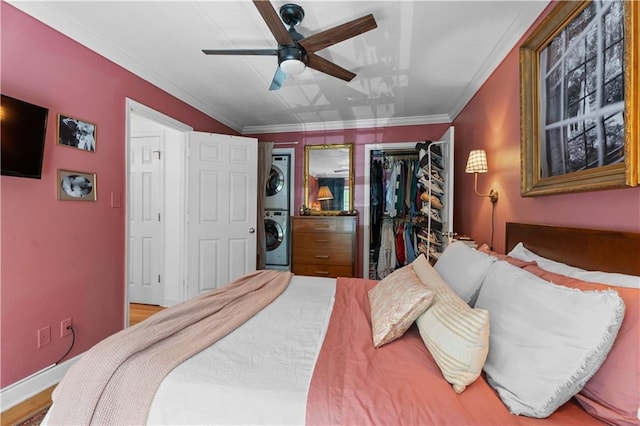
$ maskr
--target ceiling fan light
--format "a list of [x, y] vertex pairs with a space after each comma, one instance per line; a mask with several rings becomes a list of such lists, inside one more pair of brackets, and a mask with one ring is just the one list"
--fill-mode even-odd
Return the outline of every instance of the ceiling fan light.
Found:
[[283, 72], [288, 75], [297, 75], [301, 73], [306, 69], [306, 65], [301, 61], [297, 59], [288, 59], [280, 62], [280, 67]]

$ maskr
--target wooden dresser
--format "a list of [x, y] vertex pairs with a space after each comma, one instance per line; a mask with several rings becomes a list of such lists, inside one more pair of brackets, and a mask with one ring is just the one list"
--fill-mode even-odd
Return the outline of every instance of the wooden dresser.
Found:
[[335, 277], [354, 277], [356, 266], [356, 216], [291, 216], [292, 240], [292, 273], [299, 275]]

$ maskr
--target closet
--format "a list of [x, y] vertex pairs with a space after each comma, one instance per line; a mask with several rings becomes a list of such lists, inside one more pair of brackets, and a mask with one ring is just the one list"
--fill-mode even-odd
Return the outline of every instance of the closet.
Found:
[[365, 145], [365, 191], [363, 276], [372, 279], [381, 279], [394, 270], [411, 262], [423, 252], [433, 264], [453, 237], [453, 128], [451, 127], [440, 140]]

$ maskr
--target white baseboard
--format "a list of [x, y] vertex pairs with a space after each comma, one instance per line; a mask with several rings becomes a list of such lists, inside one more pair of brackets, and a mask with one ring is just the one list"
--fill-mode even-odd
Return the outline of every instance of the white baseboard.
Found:
[[78, 355], [60, 364], [54, 364], [0, 390], [0, 402], [1, 410], [5, 411], [34, 396], [48, 388], [60, 382], [62, 378], [71, 365], [77, 361], [81, 355]]
[[181, 302], [182, 301], [172, 298], [165, 298], [162, 305], [161, 306], [166, 308], [171, 307]]

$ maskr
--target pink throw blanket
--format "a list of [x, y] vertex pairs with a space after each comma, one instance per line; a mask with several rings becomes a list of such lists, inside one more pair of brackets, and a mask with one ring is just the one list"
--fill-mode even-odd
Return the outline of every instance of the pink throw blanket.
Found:
[[165, 310], [134, 326], [121, 331], [97, 344], [72, 366], [53, 393], [54, 406], [50, 414], [49, 424], [144, 424], [155, 393], [163, 378], [174, 368], [185, 360], [209, 346], [232, 331], [277, 298], [287, 287], [292, 276], [290, 272], [258, 271], [246, 275], [227, 285]]

